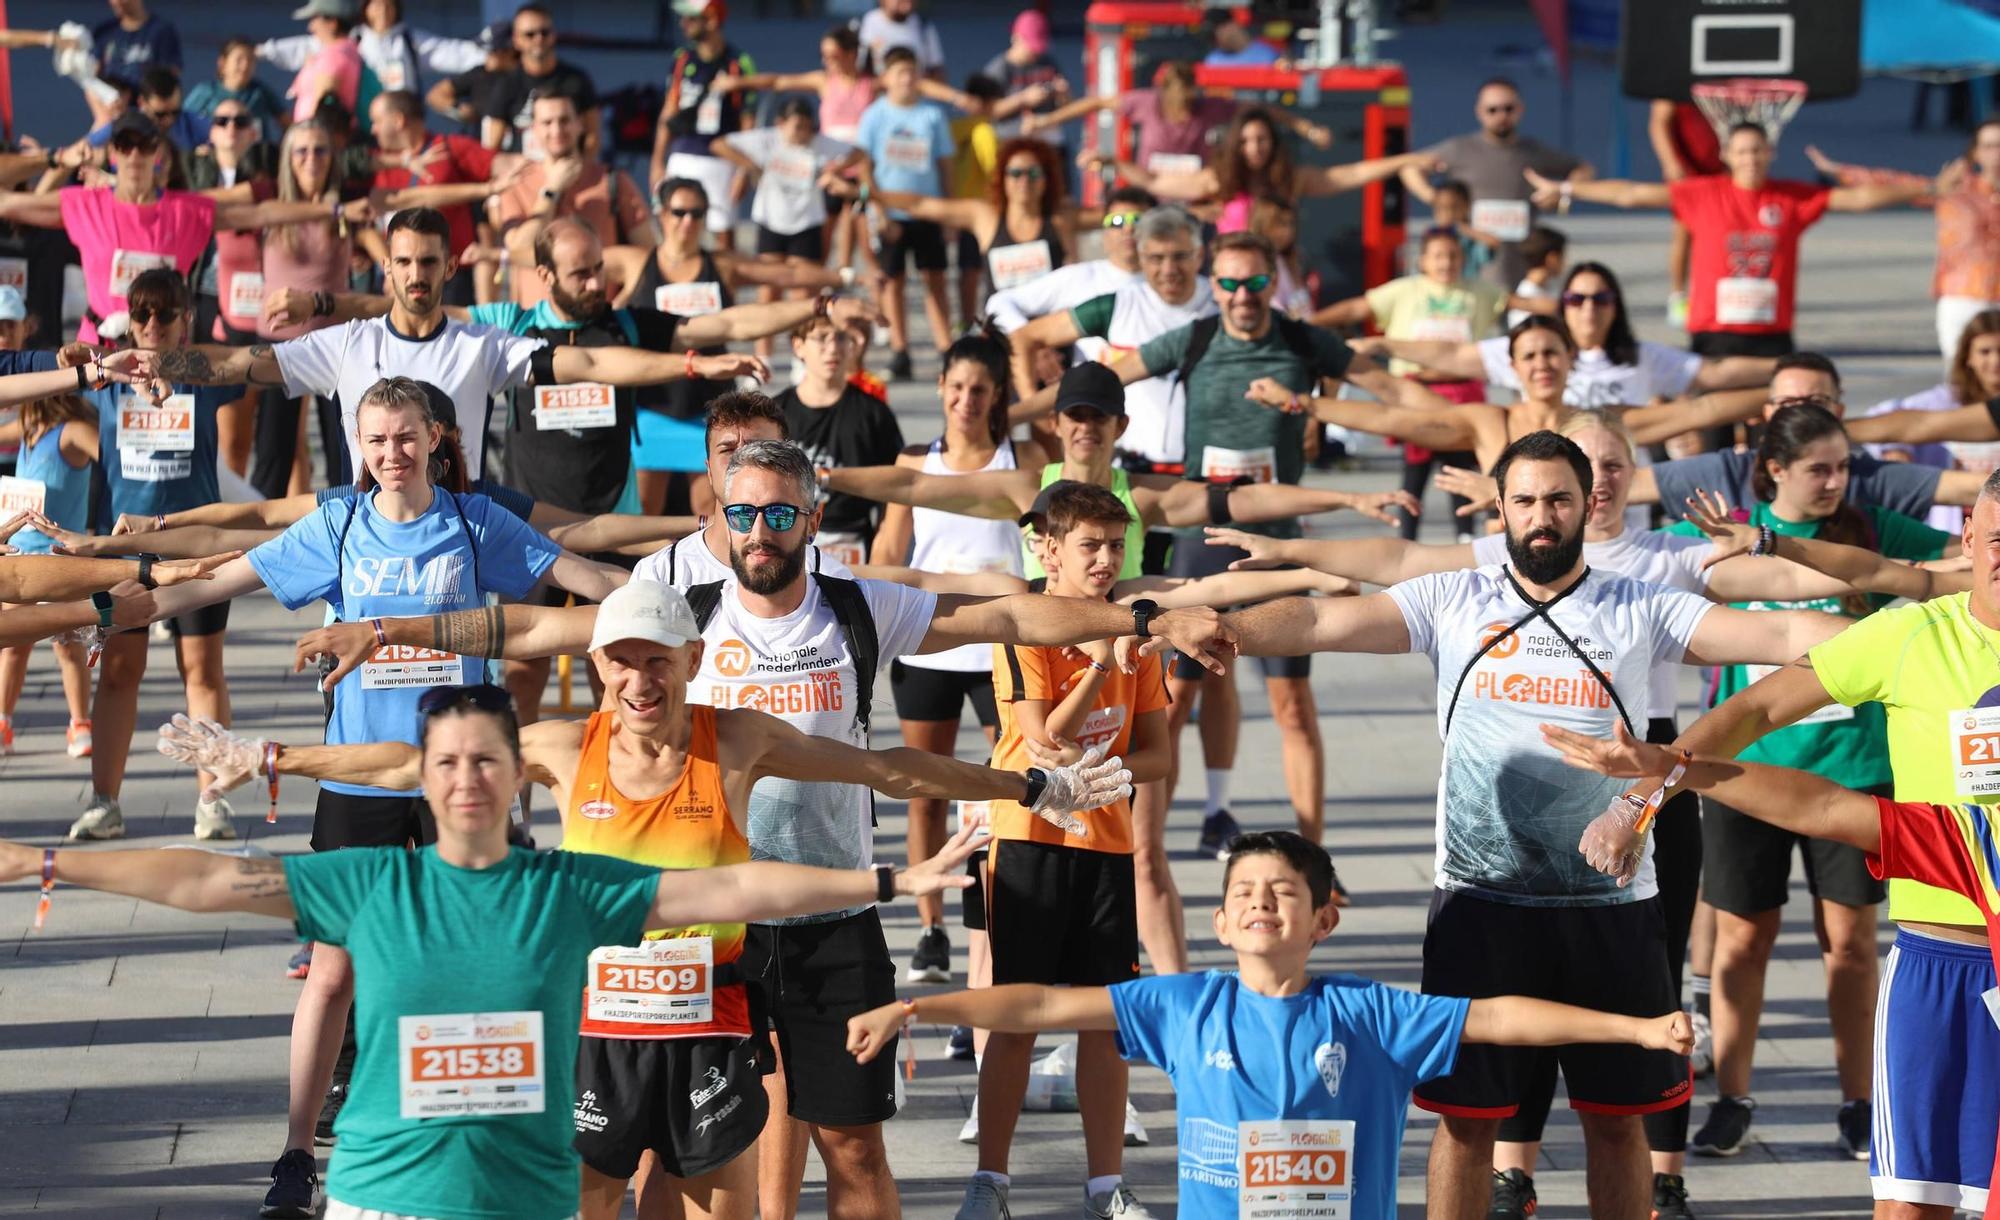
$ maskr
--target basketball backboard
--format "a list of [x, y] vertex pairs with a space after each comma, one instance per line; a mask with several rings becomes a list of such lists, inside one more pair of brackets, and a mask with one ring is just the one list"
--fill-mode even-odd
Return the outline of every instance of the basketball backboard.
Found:
[[1695, 82], [1759, 76], [1803, 81], [1811, 101], [1849, 96], [1860, 88], [1861, 0], [1624, 0], [1620, 44], [1621, 86], [1628, 96], [1686, 101]]

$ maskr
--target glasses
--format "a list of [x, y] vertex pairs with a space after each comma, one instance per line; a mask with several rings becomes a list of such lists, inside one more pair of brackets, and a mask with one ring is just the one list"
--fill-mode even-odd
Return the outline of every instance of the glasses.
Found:
[[1243, 288], [1254, 294], [1260, 294], [1270, 287], [1273, 277], [1265, 272], [1245, 278], [1215, 277], [1216, 284], [1226, 293], [1233, 294]]
[[1483, 114], [1503, 114], [1516, 112], [1520, 108], [1518, 104], [1508, 103], [1507, 104], [1487, 105], [1480, 108]]
[[1042, 179], [1044, 175], [1042, 169], [1038, 166], [1026, 166], [1024, 167], [1010, 167], [1005, 170], [1005, 176], [1011, 180], [1021, 180], [1038, 181]]
[[216, 114], [211, 117], [210, 122], [211, 127], [253, 127], [256, 123], [254, 117], [248, 114]]
[[505, 688], [488, 683], [459, 686], [442, 686], [429, 689], [421, 695], [417, 706], [419, 714], [426, 717], [439, 715], [466, 705], [491, 713], [512, 713], [514, 709], [512, 696]]
[[161, 325], [171, 325], [181, 317], [183, 311], [177, 306], [150, 307], [141, 305], [128, 306], [128, 315], [132, 323], [139, 326], [147, 325], [156, 318]]
[[518, 27], [513, 31], [516, 38], [534, 39], [549, 38], [554, 36], [553, 26], [545, 27], [524, 28]]
[[1607, 290], [1591, 293], [1568, 292], [1562, 295], [1561, 300], [1563, 305], [1574, 308], [1589, 304], [1605, 307], [1611, 307], [1616, 301], [1615, 295]]
[[669, 208], [665, 210], [670, 217], [677, 219], [689, 219], [706, 216], [707, 208]]
[[296, 158], [300, 157], [309, 158], [326, 158], [332, 155], [331, 147], [317, 146], [302, 146], [293, 148], [291, 155]]
[[1105, 214], [1101, 223], [1102, 228], [1112, 229], [1123, 228], [1136, 225], [1142, 214], [1138, 210]]
[[131, 133], [126, 133], [112, 140], [112, 148], [121, 153], [144, 152], [155, 152], [161, 147], [159, 139]]
[[1781, 410], [1789, 407], [1812, 406], [1831, 411], [1840, 405], [1839, 400], [1831, 396], [1820, 394], [1810, 394], [1771, 399], [1768, 405], [1775, 410]]
[[761, 513], [767, 526], [774, 532], [783, 533], [793, 529], [802, 510], [799, 506], [788, 504], [773, 504], [761, 506], [746, 504], [732, 504], [724, 507], [723, 512], [725, 520], [731, 531], [740, 534], [748, 534], [753, 530], [757, 517]]
[[142, 111], [156, 123], [165, 126], [169, 126], [178, 121], [182, 113], [182, 109], [177, 107], [169, 109], [147, 109]]

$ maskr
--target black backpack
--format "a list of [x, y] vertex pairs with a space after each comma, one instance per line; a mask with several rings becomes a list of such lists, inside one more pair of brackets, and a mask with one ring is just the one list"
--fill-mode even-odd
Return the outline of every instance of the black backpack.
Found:
[[[871, 611], [857, 581], [815, 571], [811, 575], [832, 611], [847, 641], [856, 669], [856, 719], [866, 738], [870, 725], [872, 694], [880, 658], [879, 639]], [[684, 592], [700, 631], [705, 631], [719, 607], [724, 582], [717, 581], [687, 587]]]

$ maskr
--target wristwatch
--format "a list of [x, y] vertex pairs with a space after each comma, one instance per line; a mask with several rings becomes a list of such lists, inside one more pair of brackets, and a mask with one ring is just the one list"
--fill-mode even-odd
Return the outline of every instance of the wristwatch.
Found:
[[100, 628], [107, 630], [112, 629], [115, 600], [108, 591], [99, 591], [92, 594], [90, 600], [98, 614]]
[[1040, 768], [1029, 768], [1026, 773], [1027, 789], [1021, 804], [1026, 808], [1033, 809], [1043, 797], [1049, 782], [1049, 777], [1046, 771]]
[[1134, 624], [1134, 634], [1141, 639], [1151, 639], [1150, 622], [1160, 609], [1157, 602], [1151, 599], [1140, 599], [1131, 604]]
[[145, 552], [137, 556], [138, 564], [138, 571], [136, 577], [137, 582], [148, 590], [156, 590], [158, 586], [152, 575], [152, 569], [160, 558], [156, 555]]
[[888, 902], [893, 900], [895, 896], [894, 882], [895, 870], [894, 865], [876, 864], [873, 869], [877, 881], [876, 896], [878, 902]]

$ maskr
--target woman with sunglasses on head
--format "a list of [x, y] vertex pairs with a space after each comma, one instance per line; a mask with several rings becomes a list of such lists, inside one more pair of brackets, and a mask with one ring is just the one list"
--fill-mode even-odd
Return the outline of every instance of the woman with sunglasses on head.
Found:
[[[176, 851], [56, 852], [0, 840], [0, 884], [42, 877], [45, 897], [59, 884], [101, 890], [197, 912], [244, 912], [293, 921], [299, 935], [360, 962], [354, 1102], [341, 1116], [325, 1214], [331, 1220], [422, 1216], [570, 1220], [581, 1198], [574, 1111], [580, 1034], [594, 950], [641, 944], [647, 930], [781, 918], [965, 886], [964, 863], [977, 839], [968, 831], [919, 868], [830, 870], [766, 861], [670, 871], [609, 855], [575, 851], [537, 853], [511, 844], [508, 808], [523, 783], [548, 777], [525, 762], [519, 726], [504, 689], [479, 685], [433, 687], [409, 709], [408, 744], [382, 748], [381, 778], [420, 787], [436, 812], [436, 840], [417, 851], [386, 847], [272, 859]], [[852, 749], [792, 731], [759, 713], [739, 710], [699, 718], [743, 728], [734, 757], [691, 730], [661, 743], [687, 779], [734, 762], [733, 796], [771, 769], [853, 769]], [[304, 771], [342, 751], [244, 741], [225, 734], [208, 739], [202, 761], [241, 772]], [[298, 1195], [262, 1209], [266, 1217], [318, 1215], [311, 1152], [300, 1148], [279, 1162], [297, 1177]], [[1075, 798], [1101, 790], [1069, 767], [1046, 776], [1050, 808], [1063, 808], [1060, 784]], [[979, 769], [993, 794], [1026, 792], [1034, 777]]]

